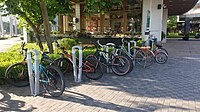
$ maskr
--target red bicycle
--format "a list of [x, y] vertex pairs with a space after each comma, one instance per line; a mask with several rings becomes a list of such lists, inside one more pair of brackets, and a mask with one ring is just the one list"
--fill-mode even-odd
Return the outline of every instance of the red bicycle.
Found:
[[[101, 78], [103, 76], [102, 67], [100, 64], [96, 64], [96, 63], [100, 63], [99, 62], [96, 57], [95, 55], [91, 54], [87, 56], [86, 57], [84, 61], [83, 59], [83, 65], [81, 66], [82, 68], [82, 73], [88, 78], [93, 80], [97, 80]], [[63, 73], [64, 74], [71, 72], [72, 72], [73, 66], [73, 64], [72, 55], [67, 52], [63, 46], [62, 48], [56, 40], [55, 42], [57, 47], [62, 51], [61, 56], [62, 57], [60, 57], [56, 59], [55, 58], [54, 64], [60, 68], [60, 69]], [[78, 70], [79, 68], [80, 70], [80, 67], [76, 66]], [[77, 58], [76, 58], [77, 60], [79, 59]]]

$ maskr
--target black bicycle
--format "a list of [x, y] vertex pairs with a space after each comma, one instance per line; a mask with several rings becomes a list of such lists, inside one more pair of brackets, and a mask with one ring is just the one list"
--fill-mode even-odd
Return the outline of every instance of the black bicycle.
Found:
[[[111, 52], [105, 51], [106, 46], [99, 43], [99, 42], [98, 40], [96, 45], [96, 43], [92, 43], [95, 45], [96, 49], [96, 51], [94, 55], [96, 56], [100, 63], [110, 68], [112, 68], [110, 69], [114, 72], [113, 73], [119, 76], [123, 76], [129, 73], [131, 69], [131, 65], [130, 61], [126, 56], [120, 55], [116, 55]], [[100, 47], [97, 46], [99, 45]], [[96, 64], [98, 64], [97, 62]]]

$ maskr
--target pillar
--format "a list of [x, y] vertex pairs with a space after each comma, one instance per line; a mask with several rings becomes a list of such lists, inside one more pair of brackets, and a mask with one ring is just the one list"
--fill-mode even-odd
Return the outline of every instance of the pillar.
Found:
[[144, 39], [145, 33], [148, 29], [149, 31], [150, 23], [150, 10], [151, 2], [150, 1], [152, 0], [143, 0], [143, 5], [142, 20], [142, 36]]
[[64, 33], [63, 28], [63, 15], [59, 14], [58, 17], [58, 30], [62, 35]]
[[185, 23], [184, 30], [184, 34], [188, 34], [190, 30], [190, 19], [186, 18], [185, 19]]
[[163, 17], [163, 0], [154, 0], [150, 1], [152, 2], [151, 8], [151, 12], [150, 19], [151, 17], [150, 24], [150, 34], [154, 34], [158, 41], [162, 41], [161, 40], [162, 24], [163, 20], [162, 21]]
[[167, 27], [168, 13], [168, 9], [164, 9], [163, 11], [163, 15], [162, 28], [163, 33], [164, 31], [165, 37], [164, 39], [163, 37], [162, 43], [166, 43], [167, 33]]
[[3, 22], [1, 14], [0, 17], [0, 28], [1, 36], [4, 37], [4, 33]]
[[14, 17], [10, 16], [10, 36], [14, 36], [13, 27], [13, 18]]
[[100, 33], [103, 34], [104, 32], [104, 28], [105, 18], [105, 14], [100, 14]]
[[122, 32], [124, 33], [126, 30], [126, 25], [127, 17], [126, 8], [127, 4], [127, 0], [123, 0], [123, 4], [122, 15]]
[[16, 16], [13, 16], [14, 28], [14, 35], [17, 36], [17, 20]]
[[[146, 32], [149, 28], [150, 34], [154, 34], [159, 42], [160, 41], [161, 41], [162, 24], [163, 20], [163, 0], [143, 0], [143, 21], [144, 21], [142, 25], [143, 25], [142, 28], [142, 33], [143, 37], [145, 34], [145, 30]], [[150, 19], [149, 17], [150, 15]]]
[[75, 22], [76, 26], [76, 30], [80, 31], [81, 29], [81, 20], [80, 22], [81, 18], [81, 8], [80, 3], [76, 3], [75, 6], [75, 17], [79, 20], [76, 24]]
[[53, 30], [58, 31], [58, 17], [57, 15], [55, 19], [56, 23], [54, 27]]

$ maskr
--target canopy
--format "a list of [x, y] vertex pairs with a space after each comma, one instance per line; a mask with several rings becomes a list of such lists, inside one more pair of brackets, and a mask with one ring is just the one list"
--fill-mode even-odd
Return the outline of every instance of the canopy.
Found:
[[170, 15], [180, 15], [185, 13], [194, 7], [195, 5], [198, 1], [199, 0], [164, 0], [164, 5], [165, 3], [167, 10], [168, 8], [169, 14]]

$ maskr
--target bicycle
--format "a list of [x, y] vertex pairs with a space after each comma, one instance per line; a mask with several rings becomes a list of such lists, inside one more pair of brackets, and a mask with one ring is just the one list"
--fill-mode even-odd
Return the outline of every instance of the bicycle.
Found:
[[[40, 79], [39, 81], [42, 86], [44, 89], [44, 90], [48, 92], [51, 96], [56, 97], [60, 96], [64, 92], [65, 86], [65, 84], [63, 76], [61, 72], [58, 68], [53, 65], [48, 65], [47, 67], [43, 66], [40, 62], [39, 67], [39, 75]], [[25, 44], [24, 41], [21, 46], [21, 53], [22, 55], [24, 50], [25, 52], [24, 58], [22, 62], [16, 63], [8, 67], [8, 68], [5, 73], [5, 76], [8, 83], [15, 86], [20, 87], [28, 86], [29, 84], [28, 71], [27, 62], [25, 61], [27, 57], [27, 48], [24, 48]], [[49, 57], [45, 52], [41, 52], [42, 54], [41, 62], [51, 62], [53, 61], [49, 60]], [[35, 76], [33, 66], [33, 76]], [[23, 84], [20, 83], [23, 81], [25, 81], [25, 83]], [[21, 70], [17, 69], [20, 68], [21, 68]]]
[[39, 71], [40, 71], [39, 73], [40, 79], [39, 81], [42, 85], [45, 91], [43, 92], [46, 92], [47, 91], [50, 95], [54, 97], [58, 97], [58, 96], [62, 95], [65, 89], [65, 83], [63, 75], [59, 68], [51, 64], [48, 63], [52, 63], [55, 61], [50, 60], [48, 55], [46, 55], [46, 52], [42, 52], [42, 55], [41, 62], [47, 62], [49, 65], [45, 67], [44, 65], [40, 63], [39, 66]]
[[25, 44], [25, 42], [22, 42], [20, 53], [21, 54], [23, 54], [23, 51], [25, 51], [24, 57], [22, 61], [11, 65], [7, 68], [5, 72], [5, 76], [6, 82], [14, 86], [19, 87], [24, 87], [29, 85], [28, 69], [26, 61], [27, 55], [27, 48], [24, 48]]
[[149, 41], [151, 48], [151, 49], [154, 53], [159, 52], [163, 52], [167, 54], [167, 57], [169, 53], [168, 52], [165, 48], [163, 48], [162, 44], [158, 44], [157, 42], [157, 38], [156, 40], [155, 35], [150, 35], [148, 40], [146, 41]]
[[124, 53], [120, 51], [122, 50], [126, 47], [122, 46], [116, 45], [113, 43], [108, 43], [104, 45], [101, 45], [99, 41], [98, 39], [97, 43], [99, 44], [99, 47], [100, 45], [102, 49], [103, 48], [105, 51], [107, 48], [111, 48], [112, 52], [111, 50], [111, 53], [116, 56], [121, 56], [122, 55], [126, 57], [129, 61], [130, 63], [130, 67], [129, 71], [130, 73], [133, 69], [133, 65], [134, 67], [132, 59], [126, 52]]
[[162, 47], [162, 45], [158, 45], [157, 42], [157, 40], [154, 35], [150, 35], [149, 39], [147, 41], [151, 42], [150, 43], [151, 49], [150, 49], [155, 55], [155, 59], [157, 63], [162, 64], [166, 63], [168, 59], [168, 54], [167, 50]]
[[113, 73], [119, 76], [123, 76], [129, 73], [131, 68], [131, 64], [129, 59], [127, 57], [120, 55], [115, 55], [111, 52], [109, 52], [105, 51], [106, 46], [99, 43], [99, 39], [97, 42], [97, 43], [100, 47], [104, 49], [105, 50], [100, 50], [98, 46], [94, 43], [93, 44], [95, 45], [96, 49], [96, 51], [94, 55], [97, 56], [98, 61], [104, 65], [110, 68], [112, 68], [110, 69], [114, 72]]
[[134, 61], [145, 68], [146, 67], [151, 65], [153, 61], [154, 54], [149, 50], [149, 47], [132, 47], [130, 51], [130, 54], [128, 51], [126, 47], [125, 48], [125, 43], [129, 43], [126, 41], [125, 42], [123, 38], [121, 41], [122, 41], [122, 45], [119, 46], [115, 46], [115, 48], [113, 52], [115, 54], [122, 55], [128, 57], [130, 58], [128, 59], [131, 59], [132, 64], [133, 62]]
[[[95, 56], [91, 54], [87, 56], [86, 57], [84, 61], [83, 59], [83, 65], [80, 67], [76, 66], [77, 70], [78, 69], [82, 68], [82, 73], [88, 78], [93, 80], [97, 80], [101, 78], [103, 75], [102, 68], [100, 64], [97, 65], [93, 63], [99, 63], [99, 62], [96, 57], [97, 56]], [[62, 73], [64, 74], [68, 73], [72, 71], [73, 60], [72, 59], [72, 55], [67, 52], [63, 46], [62, 48], [56, 40], [55, 42], [57, 47], [62, 51], [61, 56], [60, 58], [55, 59], [54, 63], [53, 64], [57, 66], [61, 69]], [[79, 59], [77, 58], [76, 58], [77, 60]]]

